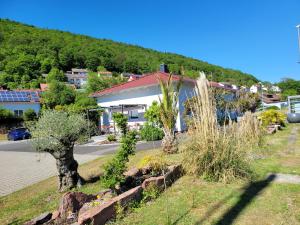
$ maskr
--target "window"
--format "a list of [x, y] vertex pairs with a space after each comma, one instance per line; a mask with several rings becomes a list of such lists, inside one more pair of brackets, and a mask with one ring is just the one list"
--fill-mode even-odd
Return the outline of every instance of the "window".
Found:
[[130, 112], [130, 117], [131, 119], [135, 119], [139, 118], [138, 110], [133, 110], [131, 111]]
[[23, 115], [23, 110], [14, 110], [14, 115], [17, 117], [22, 117]]

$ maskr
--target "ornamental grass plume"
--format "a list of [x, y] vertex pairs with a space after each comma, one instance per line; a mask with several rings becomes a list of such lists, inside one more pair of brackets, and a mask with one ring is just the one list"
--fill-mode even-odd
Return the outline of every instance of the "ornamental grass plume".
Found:
[[261, 135], [258, 120], [250, 113], [246, 113], [242, 120], [238, 123], [230, 122], [226, 125], [219, 125], [217, 119], [217, 114], [216, 103], [213, 92], [204, 73], [200, 73], [195, 90], [196, 97], [192, 107], [191, 125], [188, 132], [190, 139], [182, 150], [183, 156], [183, 165], [187, 173], [204, 177], [210, 180], [227, 182], [236, 178], [250, 178], [252, 174], [249, 164], [249, 153], [252, 147], [260, 143]]

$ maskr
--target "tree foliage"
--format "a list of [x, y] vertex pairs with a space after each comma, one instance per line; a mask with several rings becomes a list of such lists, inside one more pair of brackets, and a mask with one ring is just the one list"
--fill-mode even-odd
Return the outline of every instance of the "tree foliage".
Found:
[[160, 117], [160, 107], [158, 102], [157, 101], [153, 101], [151, 106], [148, 108], [144, 114], [144, 118], [146, 119], [148, 123], [154, 126], [162, 127], [162, 123]]
[[24, 113], [23, 117], [24, 121], [33, 121], [37, 119], [37, 113], [34, 111], [36, 110], [34, 110], [30, 108], [31, 109], [27, 109]]
[[67, 105], [73, 103], [75, 99], [75, 91], [69, 86], [68, 86], [65, 84], [58, 81], [52, 81], [49, 85], [49, 89], [42, 94], [42, 101], [45, 106], [50, 109], [53, 109], [55, 106], [60, 105]]
[[75, 35], [71, 33], [54, 30], [42, 29], [3, 19], [0, 19], [0, 70], [8, 74], [10, 81], [5, 81], [5, 86], [25, 88], [25, 83], [21, 84], [20, 82], [23, 76], [25, 80], [42, 79], [42, 73], [46, 73], [50, 72], [52, 68], [58, 68], [59, 70], [66, 71], [72, 68], [87, 68], [92, 71], [96, 71], [98, 66], [102, 65], [109, 71], [118, 73], [125, 72], [137, 73], [140, 74], [150, 72], [157, 71], [161, 62], [170, 65], [170, 72], [177, 73], [181, 73], [181, 68], [184, 68], [185, 75], [194, 78], [198, 76], [198, 71], [203, 71], [211, 75], [212, 79], [216, 81], [228, 81], [236, 84], [249, 85], [257, 83], [257, 79], [253, 76], [237, 70], [228, 69], [195, 59], [186, 57], [176, 54], [164, 53], [132, 45], [125, 44], [103, 39], [97, 39], [81, 35]]
[[124, 115], [121, 113], [118, 112], [113, 114], [113, 119], [116, 123], [117, 126], [120, 130], [122, 134], [122, 135], [126, 135], [128, 127], [127, 129], [127, 126], [128, 118]]

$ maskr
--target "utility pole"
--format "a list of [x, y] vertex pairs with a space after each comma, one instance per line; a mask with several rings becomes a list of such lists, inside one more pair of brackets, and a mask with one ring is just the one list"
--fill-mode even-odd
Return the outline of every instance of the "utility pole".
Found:
[[300, 63], [300, 24], [296, 26], [298, 34], [298, 43], [299, 57], [298, 63]]

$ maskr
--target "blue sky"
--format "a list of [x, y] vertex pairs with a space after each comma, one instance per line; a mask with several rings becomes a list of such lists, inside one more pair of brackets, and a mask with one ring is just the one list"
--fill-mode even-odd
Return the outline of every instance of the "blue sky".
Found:
[[99, 38], [105, 38], [138, 45], [162, 51], [172, 52], [199, 59], [225, 67], [237, 69], [253, 74], [261, 80], [278, 81], [283, 77], [290, 77], [300, 80], [300, 64], [295, 63], [300, 59], [297, 47], [297, 32], [295, 26], [300, 23], [300, 0], [287, 0], [283, 1], [275, 0], [192, 0], [111, 0], [107, 1], [97, 0], [72, 1], [66, 0], [25, 0], [0, 0], [0, 17], [9, 19], [45, 28], [50, 28], [88, 35]]

